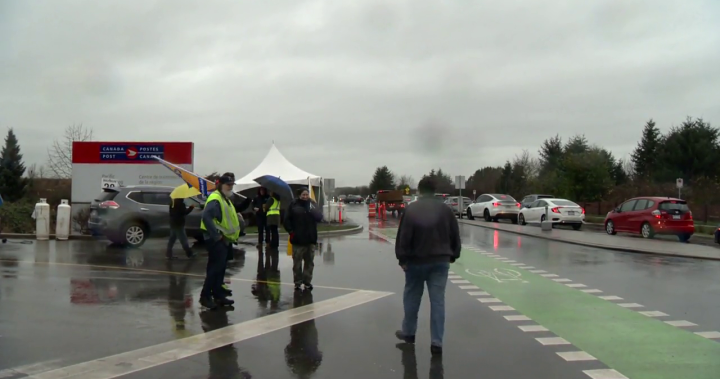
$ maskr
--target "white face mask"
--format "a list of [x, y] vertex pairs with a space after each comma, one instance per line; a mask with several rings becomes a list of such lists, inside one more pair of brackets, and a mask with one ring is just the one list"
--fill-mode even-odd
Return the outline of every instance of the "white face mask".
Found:
[[230, 198], [228, 197], [231, 197], [232, 193], [232, 190], [225, 190], [227, 191], [223, 191], [223, 193], [226, 197]]

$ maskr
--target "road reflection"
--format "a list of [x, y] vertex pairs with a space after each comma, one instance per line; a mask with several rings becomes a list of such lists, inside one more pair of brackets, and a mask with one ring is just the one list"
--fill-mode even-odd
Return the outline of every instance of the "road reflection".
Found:
[[[232, 343], [224, 346], [208, 351], [209, 369], [209, 379], [247, 379], [252, 378], [250, 372], [240, 366], [238, 362], [239, 358], [236, 347]], [[223, 307], [217, 310], [200, 312], [200, 316], [202, 323], [202, 328], [206, 333], [215, 330], [226, 327], [230, 325], [227, 312], [234, 310], [232, 307]]]
[[[302, 323], [290, 326], [290, 342], [285, 348], [285, 360], [287, 365], [291, 372], [299, 378], [310, 378], [317, 370], [322, 362], [323, 355], [319, 348], [319, 338], [314, 319]], [[295, 291], [293, 298], [293, 307], [296, 308], [303, 306], [313, 304], [313, 299], [312, 292], [306, 291]]]
[[[401, 361], [403, 368], [403, 379], [418, 379], [417, 361], [415, 349], [415, 344], [400, 343], [395, 346], [402, 352], [401, 357]], [[431, 358], [429, 373], [428, 378], [431, 379], [444, 379], [444, 369], [441, 355], [436, 355]]]

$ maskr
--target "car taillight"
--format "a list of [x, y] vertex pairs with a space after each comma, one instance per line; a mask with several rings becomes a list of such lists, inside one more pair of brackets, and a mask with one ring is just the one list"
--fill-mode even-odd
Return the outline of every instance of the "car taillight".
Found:
[[690, 220], [694, 219], [693, 218], [692, 212], [690, 211], [688, 211], [688, 215]]
[[521, 204], [520, 203], [516, 203], [517, 207], [520, 208], [521, 206]]
[[405, 206], [405, 205], [403, 202], [401, 205], [401, 208], [404, 208]]
[[560, 213], [559, 209], [561, 208], [558, 207], [554, 207], [556, 208], [553, 208], [550, 210], [554, 213], [558, 213], [558, 214]]
[[494, 207], [499, 207], [500, 205], [500, 203], [498, 202], [496, 202], [494, 203], [493, 204]]
[[586, 209], [582, 208], [581, 209], [582, 214], [585, 214], [585, 210]]
[[99, 204], [99, 207], [105, 209], [117, 209], [119, 208], [119, 204], [114, 201], [104, 201]]
[[459, 204], [457, 203], [453, 203], [450, 205], [456, 206]]
[[655, 210], [650, 213], [656, 218], [659, 219], [661, 218], [661, 212], [659, 210]]

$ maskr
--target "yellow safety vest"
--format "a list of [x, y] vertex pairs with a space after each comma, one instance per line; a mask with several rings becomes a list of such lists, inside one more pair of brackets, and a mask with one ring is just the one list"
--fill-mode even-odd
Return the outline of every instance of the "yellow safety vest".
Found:
[[267, 212], [267, 214], [268, 216], [273, 215], [280, 215], [280, 201], [275, 199], [276, 198], [272, 198], [273, 202], [273, 203]]
[[[208, 197], [206, 201], [206, 206], [212, 201], [218, 201], [221, 207], [222, 213], [222, 220], [220, 223], [215, 219], [213, 220], [216, 228], [229, 240], [232, 242], [236, 241], [239, 237], [240, 231], [240, 226], [238, 217], [231, 202], [223, 197], [218, 191], [213, 191]], [[200, 230], [207, 231], [203, 221], [201, 220]]]

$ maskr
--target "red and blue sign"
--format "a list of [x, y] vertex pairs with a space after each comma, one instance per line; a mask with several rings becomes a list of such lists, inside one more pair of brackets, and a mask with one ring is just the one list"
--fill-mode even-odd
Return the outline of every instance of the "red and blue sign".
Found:
[[152, 157], [155, 156], [175, 164], [193, 164], [193, 142], [93, 142], [73, 142], [72, 161], [73, 164], [156, 164], [159, 162]]

